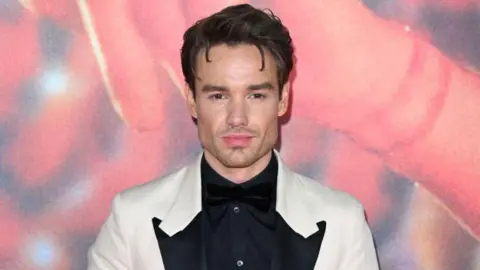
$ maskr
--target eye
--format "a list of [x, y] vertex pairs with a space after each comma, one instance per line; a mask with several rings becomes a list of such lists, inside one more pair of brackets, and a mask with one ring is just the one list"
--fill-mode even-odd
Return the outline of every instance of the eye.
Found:
[[216, 100], [220, 100], [225, 98], [225, 95], [224, 94], [216, 93], [217, 94], [213, 94], [208, 97], [209, 99]]
[[262, 93], [255, 93], [251, 94], [251, 97], [255, 99], [262, 99], [266, 98], [266, 95]]

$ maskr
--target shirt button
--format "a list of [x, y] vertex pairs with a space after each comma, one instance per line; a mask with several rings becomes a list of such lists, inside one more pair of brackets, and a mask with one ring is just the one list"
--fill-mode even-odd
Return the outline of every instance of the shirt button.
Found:
[[238, 214], [240, 212], [240, 208], [237, 206], [236, 205], [233, 209], [234, 213]]
[[244, 264], [242, 260], [238, 260], [237, 262], [237, 266], [240, 267], [242, 267]]

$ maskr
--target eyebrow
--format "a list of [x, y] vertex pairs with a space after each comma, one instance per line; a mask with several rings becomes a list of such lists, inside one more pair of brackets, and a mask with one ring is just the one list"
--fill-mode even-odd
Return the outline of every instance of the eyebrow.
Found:
[[224, 92], [228, 90], [227, 87], [218, 85], [207, 84], [202, 87], [202, 92]]
[[[247, 85], [249, 86], [246, 88], [250, 91], [262, 90], [264, 89], [269, 90], [273, 90], [275, 89], [272, 83], [268, 82], [263, 82], [265, 83]], [[202, 87], [202, 92], [224, 92], [228, 91], [228, 87], [223, 86], [219, 85], [207, 84]]]
[[248, 88], [248, 90], [254, 91], [257, 90], [264, 90], [262, 89], [270, 90], [274, 90], [274, 86], [269, 82], [263, 82], [265, 83], [249, 85]]

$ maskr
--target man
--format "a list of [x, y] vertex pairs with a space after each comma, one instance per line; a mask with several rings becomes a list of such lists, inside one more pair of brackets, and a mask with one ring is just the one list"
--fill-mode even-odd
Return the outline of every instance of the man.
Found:
[[130, 189], [116, 196], [111, 212], [89, 254], [89, 270], [103, 269], [161, 269], [172, 270], [209, 269], [253, 269], [312, 270], [343, 269], [353, 270], [378, 269], [372, 236], [365, 219], [362, 205], [352, 197], [342, 192], [333, 190], [288, 169], [274, 148], [278, 135], [278, 119], [287, 112], [290, 92], [289, 76], [293, 66], [293, 49], [289, 33], [277, 17], [245, 4], [230, 7], [201, 20], [186, 31], [181, 54], [182, 68], [186, 82], [185, 94], [190, 114], [196, 121], [200, 141], [204, 151], [196, 162], [160, 179]]

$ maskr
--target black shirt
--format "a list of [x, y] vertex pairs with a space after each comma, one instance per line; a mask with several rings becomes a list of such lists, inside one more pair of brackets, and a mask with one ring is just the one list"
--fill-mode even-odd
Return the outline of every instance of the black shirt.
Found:
[[[272, 152], [272, 157], [266, 168], [252, 179], [241, 184], [236, 184], [226, 179], [213, 170], [203, 157], [201, 167], [203, 205], [204, 239], [208, 270], [221, 270], [236, 269], [261, 270], [270, 269], [275, 244], [274, 239], [276, 224], [276, 216], [275, 205], [278, 164], [275, 156]], [[232, 201], [213, 206], [204, 202], [209, 195], [207, 185], [212, 184], [228, 187], [240, 186], [245, 189], [264, 183], [271, 183], [273, 187], [270, 196], [271, 202], [268, 206], [268, 210], [261, 210], [248, 203]]]

